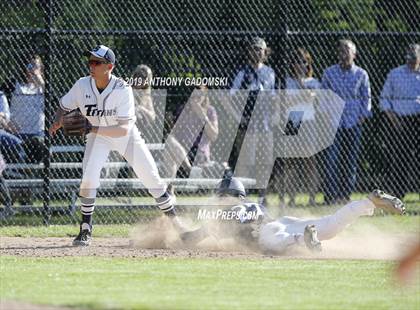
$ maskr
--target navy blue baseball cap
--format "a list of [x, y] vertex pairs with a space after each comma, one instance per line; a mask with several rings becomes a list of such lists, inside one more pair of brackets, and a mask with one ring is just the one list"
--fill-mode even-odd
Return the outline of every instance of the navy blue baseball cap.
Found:
[[115, 65], [116, 59], [114, 52], [109, 48], [103, 45], [98, 45], [94, 49], [85, 52], [85, 56], [95, 56], [95, 57], [103, 59], [108, 62]]

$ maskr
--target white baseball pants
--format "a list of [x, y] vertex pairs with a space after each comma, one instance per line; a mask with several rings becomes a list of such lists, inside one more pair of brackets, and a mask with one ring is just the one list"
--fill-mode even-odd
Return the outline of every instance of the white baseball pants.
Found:
[[80, 188], [80, 196], [87, 198], [95, 198], [97, 189], [100, 185], [100, 174], [101, 170], [104, 166], [110, 152], [112, 150], [116, 151], [124, 157], [133, 169], [140, 180], [154, 198], [160, 197], [165, 193], [167, 186], [164, 181], [160, 178], [156, 164], [151, 154], [139, 132], [136, 126], [135, 125], [127, 136], [116, 138], [107, 137], [91, 133], [87, 135], [87, 139], [83, 162], [83, 176]]
[[302, 243], [304, 231], [307, 225], [315, 225], [318, 233], [318, 240], [324, 240], [331, 239], [348, 226], [356, 221], [360, 216], [369, 216], [373, 215], [375, 206], [369, 199], [365, 199], [352, 202], [339, 209], [336, 213], [316, 219], [301, 219], [293, 217], [283, 217], [275, 221], [263, 225], [260, 230], [259, 243], [261, 249], [279, 253], [285, 252], [288, 247], [298, 243]]

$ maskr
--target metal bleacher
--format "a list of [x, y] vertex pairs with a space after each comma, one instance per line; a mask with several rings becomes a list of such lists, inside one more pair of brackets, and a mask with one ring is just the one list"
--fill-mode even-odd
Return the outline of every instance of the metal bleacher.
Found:
[[[17, 196], [16, 201], [23, 198], [24, 202], [19, 206], [13, 209], [12, 215], [17, 212], [30, 212], [33, 208], [31, 205], [31, 200], [44, 197], [43, 196], [47, 187], [49, 196], [69, 202], [64, 206], [56, 206], [56, 210], [65, 208], [67, 211], [74, 212], [80, 184], [81, 180], [80, 175], [82, 168], [82, 162], [61, 162], [54, 161], [49, 164], [50, 176], [47, 180], [42, 177], [45, 167], [44, 163], [37, 164], [27, 163], [18, 163], [8, 164], [6, 170], [6, 174], [15, 175], [22, 171], [22, 178], [9, 177], [4, 180], [13, 198]], [[147, 196], [147, 190], [138, 178], [121, 178], [111, 177], [118, 174], [119, 169], [129, 168], [129, 165], [124, 161], [110, 161], [106, 163], [101, 175], [100, 186], [97, 194], [111, 197], [126, 196]], [[174, 186], [177, 193], [188, 194], [192, 194], [215, 189], [220, 181], [218, 178], [165, 178], [165, 182]], [[84, 147], [80, 145], [67, 145], [65, 146], [54, 146], [50, 148], [50, 154], [65, 153], [83, 153]], [[80, 177], [61, 178], [53, 177], [61, 174], [53, 172], [61, 169], [78, 171], [72, 175]], [[147, 144], [151, 151], [160, 151], [164, 149], [164, 144]], [[247, 188], [252, 188], [255, 184], [255, 180], [243, 178], [242, 181]], [[52, 211], [55, 206], [49, 206]]]

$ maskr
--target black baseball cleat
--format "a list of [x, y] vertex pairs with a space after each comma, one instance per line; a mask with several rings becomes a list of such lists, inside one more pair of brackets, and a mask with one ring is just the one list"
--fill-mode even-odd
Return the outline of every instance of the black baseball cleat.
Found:
[[376, 208], [379, 208], [391, 213], [403, 215], [405, 212], [405, 208], [403, 203], [401, 200], [378, 189], [375, 189], [368, 197], [368, 199], [372, 201]]
[[92, 238], [92, 226], [86, 223], [82, 223], [80, 226], [80, 231], [78, 235], [73, 241], [73, 246], [89, 246]]
[[314, 252], [321, 252], [322, 250], [321, 242], [318, 240], [317, 235], [317, 231], [315, 227], [315, 225], [308, 225], [305, 227], [304, 236], [304, 241], [306, 245], [307, 248]]

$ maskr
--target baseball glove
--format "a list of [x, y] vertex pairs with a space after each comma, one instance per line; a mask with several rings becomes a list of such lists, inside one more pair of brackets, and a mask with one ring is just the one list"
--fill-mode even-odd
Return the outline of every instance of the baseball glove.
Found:
[[69, 112], [63, 115], [63, 119], [62, 124], [65, 136], [82, 136], [88, 133], [90, 128], [91, 127], [89, 122], [83, 115], [78, 108]]

